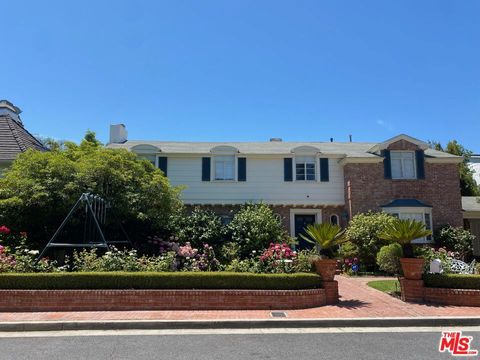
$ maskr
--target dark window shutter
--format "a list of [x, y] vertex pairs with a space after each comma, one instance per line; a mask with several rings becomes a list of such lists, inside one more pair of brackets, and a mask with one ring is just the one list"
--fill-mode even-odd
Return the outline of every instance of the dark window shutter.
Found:
[[203, 157], [202, 160], [202, 181], [210, 181], [211, 167], [211, 158], [209, 157]]
[[384, 163], [383, 161], [384, 167], [384, 178], [387, 179], [391, 179], [392, 177], [391, 167], [391, 163], [390, 150], [382, 150], [382, 152], [381, 153], [384, 158]]
[[284, 158], [284, 181], [293, 181], [293, 159], [291, 158]]
[[242, 157], [238, 158], [238, 181], [246, 181], [246, 159], [245, 157]]
[[424, 151], [422, 150], [417, 150], [416, 153], [416, 159], [417, 175], [417, 179], [425, 179], [425, 165], [424, 167], [425, 162], [424, 155]]
[[167, 172], [168, 162], [167, 157], [158, 157], [158, 168], [163, 172], [165, 176], [167, 176]]
[[328, 182], [329, 180], [329, 162], [328, 158], [320, 158], [320, 181], [323, 182]]

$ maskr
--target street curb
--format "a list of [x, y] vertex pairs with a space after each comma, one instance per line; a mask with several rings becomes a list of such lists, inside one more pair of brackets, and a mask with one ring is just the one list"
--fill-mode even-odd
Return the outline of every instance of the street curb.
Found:
[[320, 328], [377, 327], [381, 328], [394, 327], [448, 327], [471, 326], [480, 326], [480, 317], [410, 317], [408, 318], [360, 318], [338, 319], [333, 318], [321, 319], [274, 319], [268, 320], [262, 319], [242, 320], [123, 320], [79, 321], [36, 321], [14, 322], [0, 322], [0, 332], [45, 331], [80, 330], [170, 330], [193, 329], [249, 329], [282, 328]]

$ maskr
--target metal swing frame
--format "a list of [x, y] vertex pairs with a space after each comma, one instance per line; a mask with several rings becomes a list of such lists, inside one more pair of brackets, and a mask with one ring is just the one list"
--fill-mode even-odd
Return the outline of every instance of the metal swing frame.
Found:
[[[107, 241], [100, 225], [105, 225], [108, 205], [106, 201], [99, 196], [89, 193], [83, 193], [72, 208], [38, 257], [37, 262], [39, 261], [50, 248], [104, 248], [108, 249], [109, 245], [120, 244], [128, 244], [132, 247], [132, 243], [120, 222], [120, 228], [126, 239], [125, 241], [115, 241], [107, 242]], [[83, 243], [55, 243], [56, 239], [73, 215], [75, 211], [82, 206], [84, 206], [86, 215], [84, 226]], [[100, 236], [100, 242], [92, 242], [91, 237], [95, 230], [97, 231]], [[88, 222], [88, 216], [94, 221]]]

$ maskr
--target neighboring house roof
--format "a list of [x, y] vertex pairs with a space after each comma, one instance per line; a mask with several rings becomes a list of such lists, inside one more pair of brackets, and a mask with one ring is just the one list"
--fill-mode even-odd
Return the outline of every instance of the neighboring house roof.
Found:
[[[378, 144], [377, 143], [355, 142], [291, 142], [277, 141], [255, 142], [178, 142], [158, 141], [128, 140], [123, 143], [112, 143], [107, 146], [110, 148], [123, 148], [131, 150], [135, 147], [146, 146], [153, 146], [159, 152], [167, 153], [190, 154], [206, 154], [211, 153], [214, 148], [221, 146], [227, 146], [235, 148], [239, 153], [246, 154], [272, 154], [285, 155], [292, 154], [296, 148], [303, 147], [317, 148], [318, 152], [328, 155], [338, 155], [339, 157], [362, 158], [380, 158], [380, 156], [368, 151]], [[425, 149], [426, 158], [459, 159], [459, 157], [443, 152], [431, 149]]]
[[466, 212], [480, 212], [480, 197], [472, 196], [463, 196], [462, 199], [462, 209]]
[[416, 199], [396, 199], [389, 203], [381, 206], [382, 208], [389, 207], [431, 207], [433, 206], [424, 203]]
[[480, 185], [480, 155], [472, 155], [470, 159], [469, 167], [471, 168], [474, 173], [473, 174], [474, 180], [478, 183], [476, 184]]
[[7, 115], [0, 115], [0, 161], [13, 161], [19, 153], [24, 152], [31, 148], [42, 151], [48, 150], [40, 143], [40, 141], [27, 131], [19, 121], [13, 119], [10, 115], [6, 114]]

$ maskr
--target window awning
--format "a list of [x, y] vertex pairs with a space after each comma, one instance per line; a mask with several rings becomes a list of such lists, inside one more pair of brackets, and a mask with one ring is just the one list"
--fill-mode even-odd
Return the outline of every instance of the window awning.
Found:
[[387, 204], [381, 206], [382, 208], [395, 207], [431, 207], [433, 206], [424, 203], [416, 199], [396, 199], [391, 202]]

